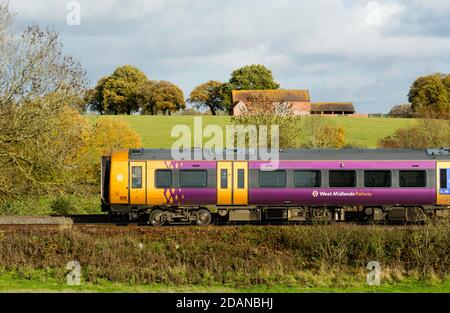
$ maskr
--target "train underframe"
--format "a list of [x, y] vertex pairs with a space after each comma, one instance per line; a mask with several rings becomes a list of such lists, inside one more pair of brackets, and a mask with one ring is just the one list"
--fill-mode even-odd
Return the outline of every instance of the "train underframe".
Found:
[[130, 215], [130, 220], [143, 219], [150, 225], [154, 226], [171, 225], [195, 225], [204, 226], [212, 223], [219, 224], [248, 223], [283, 224], [303, 224], [349, 222], [358, 223], [424, 223], [427, 219], [439, 216], [448, 216], [450, 212], [446, 206], [425, 205], [427, 206], [276, 206], [228, 207], [213, 206], [197, 207], [167, 207], [163, 206], [147, 207], [135, 207], [125, 206], [112, 208], [115, 213], [126, 213]]

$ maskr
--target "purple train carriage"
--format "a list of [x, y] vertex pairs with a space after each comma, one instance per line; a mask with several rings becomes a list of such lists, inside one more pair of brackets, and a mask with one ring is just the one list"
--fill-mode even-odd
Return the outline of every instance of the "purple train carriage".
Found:
[[128, 214], [131, 219], [145, 218], [150, 225], [177, 224], [188, 224], [205, 225], [210, 224], [214, 215], [221, 222], [293, 222], [298, 223], [319, 221], [421, 222], [427, 217], [447, 213], [450, 208], [450, 148], [416, 150], [357, 150], [353, 149], [333, 150], [279, 150], [279, 161], [274, 162], [262, 160], [257, 152], [232, 150], [226, 150], [222, 157], [204, 157], [194, 161], [195, 151], [190, 149], [191, 160], [173, 160], [171, 150], [151, 149], [134, 149], [118, 151], [102, 158], [101, 196], [103, 210], [117, 214]]

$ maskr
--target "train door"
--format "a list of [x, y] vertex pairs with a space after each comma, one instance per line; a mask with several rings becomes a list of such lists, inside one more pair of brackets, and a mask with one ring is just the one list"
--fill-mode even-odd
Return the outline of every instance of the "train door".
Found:
[[146, 204], [146, 162], [130, 162], [129, 174], [129, 204], [133, 205]]
[[232, 205], [233, 196], [232, 195], [232, 175], [233, 161], [218, 161], [217, 164], [217, 205]]
[[450, 205], [450, 162], [437, 162], [437, 182], [436, 180], [437, 186], [437, 199], [436, 203], [439, 205]]
[[246, 205], [248, 202], [248, 167], [247, 162], [219, 161], [217, 164], [217, 205]]
[[248, 205], [248, 167], [247, 162], [233, 162], [233, 204], [238, 205]]

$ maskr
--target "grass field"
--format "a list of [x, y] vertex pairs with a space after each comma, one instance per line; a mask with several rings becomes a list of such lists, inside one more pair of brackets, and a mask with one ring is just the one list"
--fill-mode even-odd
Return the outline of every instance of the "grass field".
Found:
[[0, 292], [106, 292], [162, 292], [175, 293], [188, 292], [203, 293], [201, 292], [226, 293], [238, 292], [247, 293], [264, 293], [268, 292], [279, 293], [305, 293], [328, 292], [337, 293], [348, 292], [395, 293], [417, 292], [422, 293], [450, 292], [450, 281], [428, 283], [421, 281], [411, 280], [407, 280], [397, 283], [383, 283], [379, 286], [370, 286], [361, 282], [358, 286], [343, 288], [325, 288], [297, 285], [257, 285], [245, 288], [240, 288], [217, 285], [211, 286], [189, 285], [167, 285], [165, 284], [135, 285], [120, 283], [115, 283], [105, 280], [94, 283], [83, 282], [78, 286], [68, 286], [62, 276], [61, 279], [45, 278], [43, 271], [36, 271], [33, 276], [27, 279], [14, 277], [16, 276], [11, 273], [0, 274]]
[[[340, 125], [344, 127], [346, 131], [346, 143], [356, 147], [376, 148], [378, 140], [394, 133], [396, 129], [408, 126], [414, 123], [415, 119], [385, 118], [345, 117], [326, 117], [325, 119], [336, 125]], [[193, 134], [194, 116], [151, 116], [133, 115], [129, 116], [123, 115], [117, 116], [109, 116], [109, 117], [127, 122], [134, 129], [138, 132], [142, 139], [143, 148], [170, 148], [172, 144], [177, 138], [171, 138], [171, 131], [174, 126], [182, 124], [187, 125]], [[202, 119], [203, 127], [212, 124], [216, 124], [223, 128], [228, 124], [232, 124], [229, 116], [204, 116]], [[88, 116], [89, 119], [94, 120], [99, 116]]]

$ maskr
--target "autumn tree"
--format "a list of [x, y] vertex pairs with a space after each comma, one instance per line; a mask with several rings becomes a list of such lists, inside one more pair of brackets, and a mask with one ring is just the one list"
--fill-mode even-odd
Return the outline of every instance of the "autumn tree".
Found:
[[109, 76], [104, 81], [100, 79], [99, 83], [105, 84], [102, 87], [97, 85], [96, 89], [102, 90], [103, 106], [104, 111], [111, 114], [130, 114], [139, 111], [139, 106], [136, 97], [136, 88], [142, 83], [148, 79], [142, 71], [135, 67], [126, 64], [125, 66], [119, 67]]
[[224, 83], [217, 81], [211, 80], [198, 86], [192, 91], [189, 97], [188, 101], [194, 105], [194, 107], [198, 109], [207, 108], [210, 110], [212, 115], [216, 115], [216, 111], [224, 110], [223, 102], [221, 96], [221, 88]]
[[331, 149], [342, 148], [346, 146], [345, 137], [345, 130], [343, 126], [337, 125], [332, 121], [325, 117], [312, 115], [314, 116], [302, 117], [303, 129], [303, 137], [302, 139], [303, 143], [303, 147], [307, 148], [320, 149]]
[[409, 102], [411, 103], [413, 111], [418, 113], [435, 115], [438, 114], [450, 115], [450, 75], [439, 74], [436, 74], [420, 77], [415, 80], [410, 89], [408, 96]]
[[[261, 126], [267, 126], [267, 141], [268, 147], [271, 147], [271, 140], [272, 136], [277, 134], [272, 134], [272, 126], [278, 126], [278, 139], [280, 148], [293, 148], [299, 146], [302, 133], [302, 124], [300, 119], [294, 115], [292, 106], [288, 103], [274, 104], [269, 98], [262, 96], [256, 96], [252, 97], [249, 97], [248, 101], [242, 109], [242, 114], [237, 116], [231, 117], [235, 127], [251, 127], [255, 126], [258, 131]], [[260, 132], [259, 136], [264, 135]], [[250, 143], [247, 139], [246, 144]], [[258, 147], [260, 147], [259, 142], [258, 143]]]
[[105, 117], [99, 117], [89, 128], [86, 139], [84, 141], [84, 145], [79, 149], [75, 163], [78, 170], [76, 175], [82, 183], [97, 187], [100, 183], [100, 176], [98, 172], [100, 165], [101, 156], [108, 155], [114, 150], [141, 147], [141, 137], [125, 122]]
[[315, 129], [310, 140], [307, 144], [307, 148], [312, 148], [319, 149], [317, 148], [334, 149], [343, 148], [345, 144], [345, 130], [342, 126], [338, 126], [331, 124], [322, 125]]
[[85, 74], [80, 65], [74, 58], [63, 53], [62, 45], [56, 32], [42, 29], [36, 25], [29, 26], [19, 34], [12, 30], [12, 15], [6, 2], [0, 2], [0, 200], [5, 197], [22, 193], [38, 193], [59, 189], [62, 184], [70, 183], [65, 174], [71, 171], [70, 161], [74, 153], [83, 142], [83, 131], [77, 126], [83, 123], [76, 119], [80, 113], [70, 108], [84, 92], [86, 84]]
[[142, 114], [155, 114], [159, 112], [170, 115], [172, 113], [185, 108], [185, 99], [182, 90], [174, 84], [167, 81], [146, 81], [139, 85], [136, 92], [136, 98], [142, 110]]

